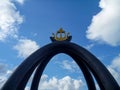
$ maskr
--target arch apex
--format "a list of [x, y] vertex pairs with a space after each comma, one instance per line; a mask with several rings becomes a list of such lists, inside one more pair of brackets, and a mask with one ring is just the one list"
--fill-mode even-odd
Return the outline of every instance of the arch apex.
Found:
[[53, 33], [52, 32], [52, 36], [50, 38], [52, 42], [57, 41], [71, 41], [72, 37], [69, 32], [67, 33], [61, 28], [55, 33], [57, 34]]

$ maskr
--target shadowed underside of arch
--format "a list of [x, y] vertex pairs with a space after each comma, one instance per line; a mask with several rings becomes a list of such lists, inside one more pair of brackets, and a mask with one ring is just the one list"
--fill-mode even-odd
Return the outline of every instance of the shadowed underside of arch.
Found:
[[36, 69], [36, 71], [32, 82], [31, 89], [32, 90], [36, 90], [38, 89], [38, 85], [42, 74], [44, 69], [45, 68], [47, 64], [53, 56], [59, 53], [63, 53], [67, 54], [73, 58], [81, 69], [83, 73], [87, 83], [88, 87], [89, 90], [96, 90], [95, 84], [93, 78], [91, 74], [92, 73], [95, 78], [96, 79], [99, 86], [101, 90], [119, 90], [120, 88], [119, 86], [113, 77], [102, 63], [93, 55], [85, 49], [73, 43], [66, 41], [56, 41], [41, 48], [27, 58], [14, 72], [4, 85], [1, 90], [24, 90], [25, 87], [30, 77], [35, 69]]

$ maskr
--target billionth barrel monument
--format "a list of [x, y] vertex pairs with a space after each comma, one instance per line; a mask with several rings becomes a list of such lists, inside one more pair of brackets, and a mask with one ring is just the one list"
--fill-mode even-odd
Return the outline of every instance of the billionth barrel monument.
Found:
[[33, 73], [35, 70], [35, 72], [30, 89], [31, 90], [38, 90], [38, 86], [40, 81], [41, 76], [46, 66], [53, 56], [60, 53], [64, 53], [68, 55], [75, 60], [75, 61], [80, 68], [83, 73], [85, 79], [87, 84], [88, 90], [96, 90], [96, 86], [93, 77], [95, 78], [100, 88], [100, 90], [120, 90], [120, 87], [116, 81], [104, 65], [91, 53], [87, 50], [80, 46], [74, 43], [70, 42], [72, 38], [73, 37], [69, 34], [71, 33], [66, 33], [61, 27], [60, 31], [59, 29], [55, 35], [54, 32], [50, 38], [52, 42], [52, 43], [49, 44], [41, 48], [28, 57], [27, 59], [23, 61], [13, 73], [7, 81], [3, 86], [1, 90], [24, 90], [28, 81], [30, 77]]

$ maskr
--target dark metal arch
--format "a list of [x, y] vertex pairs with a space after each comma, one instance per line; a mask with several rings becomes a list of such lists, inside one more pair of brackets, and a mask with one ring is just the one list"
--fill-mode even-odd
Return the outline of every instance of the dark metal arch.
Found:
[[[83, 73], [86, 80], [87, 84], [89, 90], [96, 90], [95, 84], [91, 74], [89, 70], [85, 64], [83, 64], [85, 63], [81, 61], [83, 60], [78, 59], [80, 58], [74, 57], [72, 58], [76, 61], [77, 61], [79, 60], [78, 64], [79, 62], [79, 67], [80, 67]], [[50, 61], [50, 60], [49, 56], [46, 60], [45, 58], [41, 64], [38, 65], [40, 66], [38, 66], [36, 71], [32, 82], [31, 89], [29, 90], [38, 90], [38, 88], [41, 76], [44, 70], [44, 69], [49, 61]]]
[[[58, 53], [60, 53], [62, 52], [67, 54], [71, 56], [73, 56], [74, 54], [74, 56], [82, 59], [85, 64], [89, 69], [92, 73], [96, 79], [99, 85], [102, 90], [118, 90], [120, 89], [119, 86], [113, 77], [102, 63], [94, 56], [89, 52], [83, 48], [73, 43], [66, 41], [63, 41], [59, 42], [55, 42], [47, 45], [37, 51], [25, 60], [16, 70], [4, 85], [1, 90], [23, 90], [24, 86], [25, 88], [26, 83], [28, 80], [30, 76], [34, 70], [38, 65], [38, 64], [42, 63], [45, 57], [50, 57], [52, 52], [54, 56], [56, 54]], [[79, 65], [79, 61], [77, 61], [78, 66]]]

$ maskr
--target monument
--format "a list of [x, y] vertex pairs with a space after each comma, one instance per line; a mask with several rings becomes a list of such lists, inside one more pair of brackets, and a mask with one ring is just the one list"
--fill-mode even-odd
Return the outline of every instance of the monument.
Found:
[[83, 73], [85, 79], [88, 87], [88, 90], [96, 90], [96, 86], [93, 77], [95, 78], [100, 88], [100, 90], [120, 90], [120, 87], [113, 77], [107, 69], [94, 55], [84, 48], [74, 43], [70, 42], [70, 41], [72, 38], [73, 37], [69, 34], [71, 33], [66, 33], [61, 27], [60, 31], [59, 29], [55, 35], [54, 32], [50, 38], [52, 42], [52, 43], [49, 44], [41, 48], [28, 57], [27, 59], [23, 61], [13, 73], [11, 76], [3, 86], [1, 90], [24, 90], [29, 79], [33, 72], [35, 71], [35, 72], [30, 89], [31, 90], [38, 90], [38, 86], [40, 81], [41, 76], [47, 64], [53, 56], [60, 53], [64, 53], [70, 56], [74, 59], [77, 64], [80, 68]]

